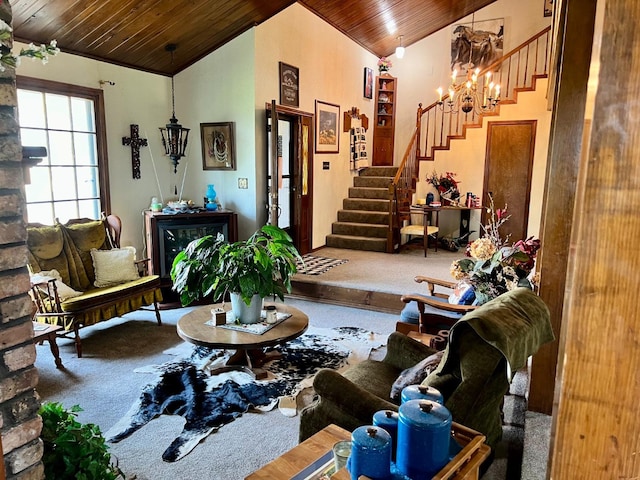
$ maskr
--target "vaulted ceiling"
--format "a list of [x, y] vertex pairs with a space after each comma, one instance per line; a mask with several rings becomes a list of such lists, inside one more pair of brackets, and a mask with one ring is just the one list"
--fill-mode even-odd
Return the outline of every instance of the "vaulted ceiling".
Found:
[[[17, 40], [39, 44], [55, 39], [62, 51], [154, 73], [172, 75], [184, 69], [249, 29], [263, 22], [295, 2], [291, 0], [9, 0], [12, 7], [14, 35]], [[392, 54], [398, 44], [398, 36], [403, 35], [403, 45], [408, 46], [496, 0], [300, 0], [299, 3], [329, 23], [376, 56], [386, 56]], [[173, 56], [165, 50], [167, 44], [178, 44]]]

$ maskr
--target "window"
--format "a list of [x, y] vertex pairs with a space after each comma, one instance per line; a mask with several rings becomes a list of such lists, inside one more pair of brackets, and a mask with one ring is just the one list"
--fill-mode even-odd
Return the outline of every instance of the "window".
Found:
[[45, 146], [49, 155], [30, 169], [30, 184], [25, 185], [28, 223], [54, 224], [55, 218], [64, 223], [70, 219], [84, 217], [98, 219], [102, 211], [109, 211], [109, 206], [106, 147], [105, 142], [103, 98], [100, 90], [22, 77], [17, 77], [18, 115], [22, 145], [27, 146]]

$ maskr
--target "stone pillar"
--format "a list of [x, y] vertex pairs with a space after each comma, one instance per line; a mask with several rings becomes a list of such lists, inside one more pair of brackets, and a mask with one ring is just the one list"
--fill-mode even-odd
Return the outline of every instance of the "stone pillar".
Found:
[[[0, 206], [0, 288], [0, 430], [6, 480], [33, 480], [45, 478], [42, 462], [43, 445], [40, 437], [42, 422], [38, 414], [40, 401], [35, 389], [38, 379], [38, 373], [34, 365], [36, 356], [31, 321], [33, 306], [28, 294], [29, 280], [27, 266], [24, 184], [22, 165], [22, 152], [17, 121], [17, 100], [14, 69], [8, 68], [0, 74]], [[9, 1], [2, 0], [0, 4], [0, 18], [11, 26], [12, 17]]]

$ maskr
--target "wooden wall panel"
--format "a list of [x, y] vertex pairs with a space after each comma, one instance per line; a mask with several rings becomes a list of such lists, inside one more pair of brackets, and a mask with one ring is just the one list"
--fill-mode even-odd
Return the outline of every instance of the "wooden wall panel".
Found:
[[640, 477], [640, 371], [640, 319], [636, 289], [640, 282], [640, 256], [637, 251], [640, 234], [640, 114], [637, 100], [640, 95], [640, 3], [636, 0], [599, 0], [598, 5], [604, 13], [602, 25], [596, 27], [596, 40], [601, 44], [600, 65], [592, 122], [580, 168], [574, 229], [571, 239], [562, 336], [564, 346], [559, 369], [560, 374], [557, 408], [555, 412], [550, 479], [636, 479]]

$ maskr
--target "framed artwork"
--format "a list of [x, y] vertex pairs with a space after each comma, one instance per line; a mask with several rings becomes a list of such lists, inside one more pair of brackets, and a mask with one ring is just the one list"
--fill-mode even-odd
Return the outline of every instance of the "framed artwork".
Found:
[[299, 69], [295, 67], [279, 61], [280, 102], [279, 104], [294, 107], [299, 107]]
[[373, 69], [366, 67], [364, 69], [364, 85], [363, 83], [364, 92], [363, 94], [365, 98], [372, 99], [373, 95]]
[[457, 70], [458, 74], [466, 76], [467, 71], [478, 68], [482, 70], [499, 59], [503, 56], [504, 20], [502, 18], [463, 24], [452, 25], [451, 50], [451, 70]]
[[339, 153], [339, 135], [340, 107], [337, 105], [317, 100], [315, 102], [315, 153]]
[[548, 17], [552, 16], [553, 10], [553, 0], [543, 0], [544, 2], [544, 17]]
[[203, 165], [203, 170], [236, 170], [235, 157], [234, 122], [222, 122], [218, 123], [200, 123]]

